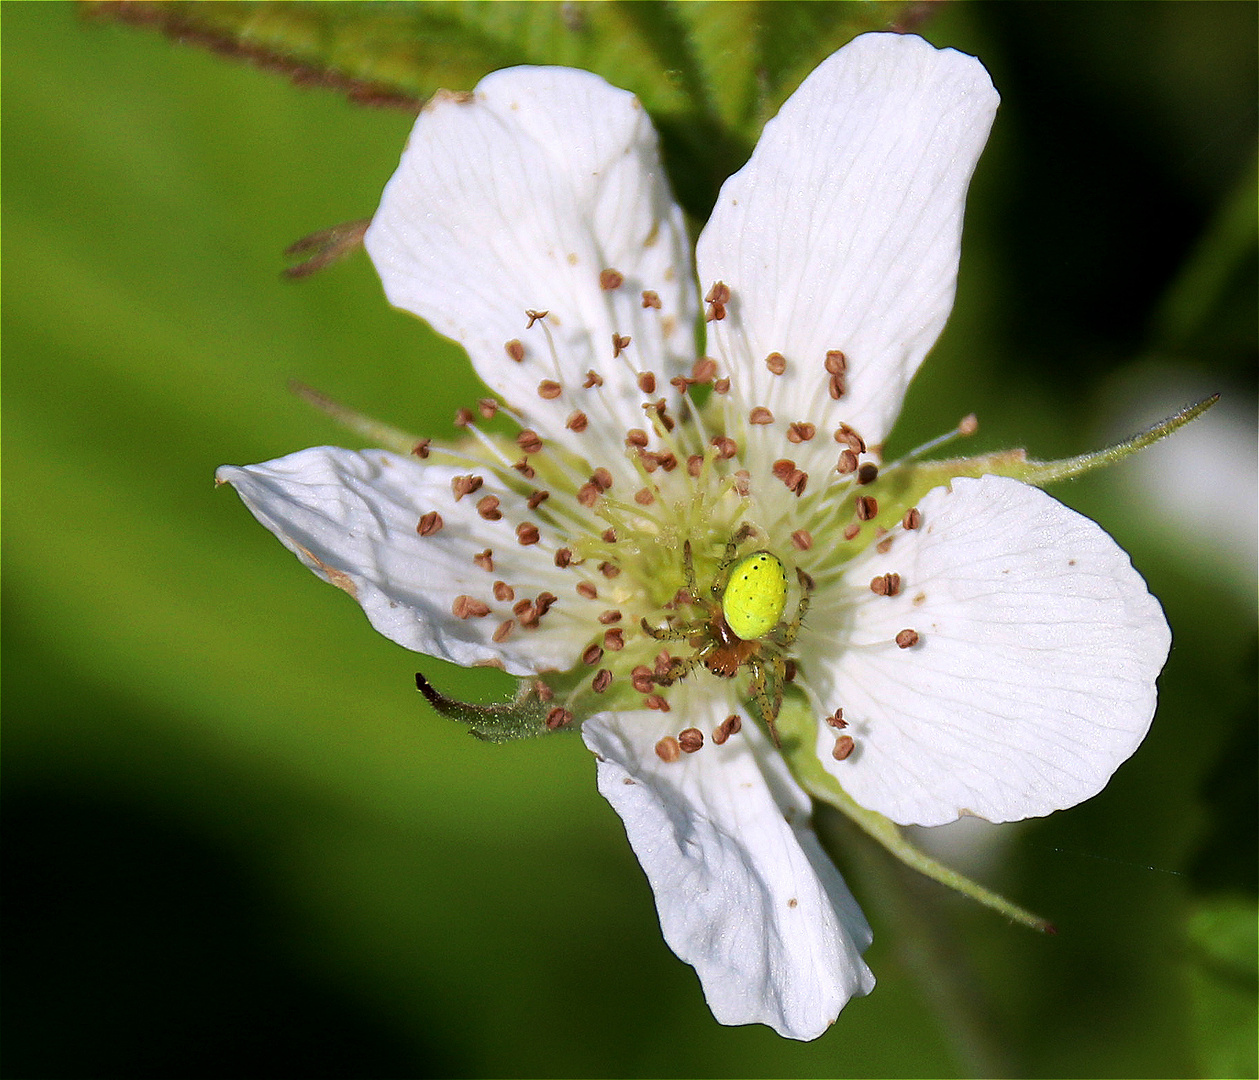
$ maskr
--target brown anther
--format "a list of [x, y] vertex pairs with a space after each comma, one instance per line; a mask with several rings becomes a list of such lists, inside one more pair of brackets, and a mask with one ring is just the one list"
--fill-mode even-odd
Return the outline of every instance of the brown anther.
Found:
[[717, 435], [711, 441], [712, 445], [716, 448], [718, 457], [723, 460], [727, 460], [736, 456], [738, 452], [738, 447], [736, 441], [731, 437], [724, 435]]
[[593, 666], [597, 664], [601, 661], [604, 654], [603, 648], [596, 642], [588, 646], [584, 651], [582, 655], [582, 663], [588, 666]]
[[508, 602], [514, 600], [515, 596], [514, 589], [504, 581], [498, 579], [493, 586], [493, 592], [495, 599], [501, 602]]
[[499, 624], [492, 636], [492, 640], [497, 643], [501, 643], [507, 639], [516, 625], [515, 620], [509, 619]]
[[960, 421], [957, 427], [957, 431], [964, 436], [968, 436], [975, 433], [978, 427], [978, 420], [976, 414], [969, 414]]
[[717, 370], [717, 363], [715, 359], [708, 357], [701, 357], [696, 360], [692, 370], [691, 378], [697, 383], [706, 383], [711, 381], [715, 378]]
[[644, 665], [638, 665], [631, 672], [631, 681], [634, 689], [640, 693], [650, 693], [654, 686], [654, 682], [651, 670]]
[[539, 618], [545, 615], [558, 600], [556, 595], [547, 591], [540, 592], [535, 600], [535, 607]]
[[606, 561], [600, 563], [598, 566], [599, 571], [606, 577], [610, 579], [617, 577], [621, 574], [621, 569], [616, 564]]
[[859, 434], [847, 424], [841, 424], [834, 433], [835, 442], [847, 445], [856, 455], [865, 452], [866, 444]]
[[468, 595], [464, 594], [455, 598], [451, 610], [456, 617], [464, 620], [476, 617], [482, 617], [489, 614], [490, 610], [489, 605]]
[[612, 268], [608, 268], [601, 271], [599, 277], [600, 287], [606, 291], [611, 291], [620, 287], [624, 281], [624, 275]]
[[850, 736], [845, 734], [838, 737], [832, 751], [832, 757], [838, 761], [842, 761], [848, 758], [853, 752], [855, 745], [854, 739]]
[[653, 504], [655, 500], [655, 496], [650, 488], [644, 487], [637, 491], [634, 495], [634, 499], [635, 503], [645, 506]]
[[693, 381], [684, 376], [676, 376], [670, 380], [670, 384], [677, 390], [679, 394], [685, 394]]
[[463, 496], [476, 492], [483, 484], [483, 477], [471, 475], [462, 475], [452, 478], [451, 485], [457, 503]]
[[576, 584], [576, 589], [577, 593], [587, 599], [596, 599], [598, 595], [596, 586], [589, 582], [583, 581]]
[[828, 350], [824, 363], [824, 367], [828, 374], [833, 375], [841, 375], [845, 373], [847, 369], [845, 354], [839, 350]]
[[601, 539], [607, 543], [616, 543], [617, 539], [615, 528], [609, 527], [602, 532]]
[[532, 480], [536, 476], [536, 472], [529, 463], [527, 458], [523, 458], [519, 461], [514, 463], [512, 467], [522, 475], [526, 479]]
[[603, 378], [592, 369], [587, 372], [582, 388], [589, 389], [603, 385]]
[[528, 498], [526, 505], [530, 510], [534, 510], [551, 496], [548, 491], [539, 489], [532, 492]]
[[658, 295], [655, 291], [645, 290], [641, 293], [642, 306], [645, 310], [649, 308], [659, 310], [662, 306], [661, 301]]
[[685, 753], [693, 753], [702, 748], [704, 740], [702, 732], [697, 728], [692, 727], [684, 730], [677, 737], [680, 748]]
[[795, 679], [798, 672], [798, 663], [793, 659], [788, 658], [785, 662], [784, 675], [784, 681], [791, 684]]
[[613, 358], [618, 357], [631, 343], [631, 337], [613, 333], [612, 338], [613, 354]]
[[673, 660], [667, 649], [662, 649], [654, 659], [654, 673], [657, 678], [665, 678], [673, 668]]
[[706, 295], [704, 301], [708, 308], [706, 315], [706, 321], [719, 321], [725, 318], [726, 312], [726, 305], [730, 298], [730, 290], [723, 282], [717, 281]]
[[892, 549], [894, 537], [889, 536], [875, 544], [875, 551], [880, 554], [887, 554]]
[[715, 381], [713, 385], [714, 392], [720, 394], [725, 394], [729, 392], [731, 383], [729, 377], [723, 377]]
[[810, 550], [813, 545], [813, 541], [810, 531], [803, 529], [799, 529], [792, 533], [791, 538], [793, 545], [799, 550], [803, 551]]
[[765, 359], [766, 366], [771, 373], [777, 376], [783, 375], [786, 369], [786, 360], [783, 354], [775, 351], [770, 353]]
[[537, 432], [530, 429], [524, 429], [517, 435], [516, 440], [518, 446], [527, 454], [537, 453], [541, 451], [543, 444], [541, 439]]
[[554, 557], [554, 564], [560, 568], [565, 568], [571, 564], [573, 557], [571, 549], [564, 547], [557, 550]]
[[816, 426], [812, 423], [805, 421], [791, 423], [786, 434], [787, 440], [796, 444], [812, 440], [816, 433]]
[[554, 692], [550, 686], [538, 679], [533, 685], [534, 692], [540, 701], [547, 702], [551, 701], [554, 696]]
[[656, 379], [655, 374], [649, 371], [639, 372], [637, 379], [637, 384], [640, 390], [645, 394], [653, 394], [656, 389]]
[[489, 398], [480, 398], [477, 403], [478, 410], [483, 419], [491, 419], [496, 413], [499, 407], [499, 403], [495, 399]]
[[529, 522], [523, 522], [516, 527], [516, 535], [519, 543], [524, 546], [527, 546], [538, 543], [540, 539], [540, 534], [537, 526]]
[[859, 521], [869, 521], [878, 515], [878, 507], [877, 500], [871, 496], [860, 496], [856, 502], [856, 515]]
[[681, 756], [681, 750], [677, 739], [672, 736], [666, 736], [655, 744], [655, 752], [660, 759], [666, 763], [676, 762]]
[[573, 715], [569, 710], [557, 706], [549, 711], [546, 720], [546, 727], [550, 730], [555, 730], [571, 722]]
[[625, 440], [626, 445], [635, 448], [645, 448], [648, 444], [648, 436], [646, 432], [641, 429], [633, 428], [628, 431]]
[[608, 669], [605, 668], [598, 671], [592, 681], [591, 686], [595, 693], [604, 693], [611, 684], [613, 680], [613, 673]]
[[843, 708], [837, 708], [832, 715], [825, 717], [825, 723], [837, 729], [842, 729], [848, 726], [847, 721], [843, 718]]
[[693, 478], [698, 477], [701, 473], [704, 461], [704, 456], [700, 454], [693, 454], [688, 457], [686, 465], [687, 474]]
[[441, 530], [444, 523], [441, 515], [434, 511], [429, 511], [422, 516], [417, 526], [417, 531], [420, 536], [429, 536]]
[[470, 427], [474, 423], [475, 417], [471, 409], [462, 407], [456, 410], [454, 421], [455, 426], [462, 428]]
[[749, 422], [754, 425], [767, 425], [772, 423], [774, 419], [772, 412], [767, 408], [763, 406], [756, 406], [749, 412]]
[[411, 451], [413, 455], [421, 459], [428, 459], [430, 451], [431, 439], [425, 438], [416, 442]]
[[750, 473], [746, 470], [739, 470], [732, 476], [733, 488], [740, 497], [747, 497], [750, 493], [751, 479]]
[[858, 470], [858, 460], [856, 454], [850, 449], [843, 450], [838, 458], [837, 471], [842, 475], [846, 475], [854, 473]]
[[900, 593], [901, 581], [899, 574], [893, 573], [888, 573], [873, 578], [870, 583], [870, 590], [878, 596], [895, 596]]
[[516, 602], [512, 609], [514, 614], [522, 618], [534, 618], [534, 602], [526, 598]]
[[557, 382], [553, 380], [544, 380], [538, 384], [537, 394], [544, 399], [548, 400], [552, 400], [559, 397], [562, 392], [562, 386]]
[[623, 618], [622, 611], [615, 609], [610, 609], [601, 613], [598, 617], [598, 621], [604, 625], [608, 625], [620, 622]]
[[656, 455], [657, 462], [665, 472], [670, 472], [677, 468], [678, 460], [672, 452], [666, 451]]
[[860, 531], [860, 527], [855, 524], [848, 524], [842, 532], [843, 540], [850, 541], [856, 538]]
[[919, 634], [913, 629], [906, 629], [899, 632], [895, 637], [895, 641], [899, 648], [903, 649], [907, 649], [914, 646], [919, 642], [920, 638]]
[[847, 392], [843, 375], [831, 375], [828, 382], [828, 392], [830, 397], [834, 400], [838, 400]]
[[610, 651], [618, 652], [624, 649], [624, 632], [622, 628], [618, 627], [612, 627], [604, 632], [604, 647]]
[[584, 432], [588, 426], [588, 417], [584, 412], [577, 410], [572, 413], [567, 419], [565, 427], [577, 433]]
[[901, 522], [902, 527], [906, 530], [915, 530], [921, 527], [922, 520], [922, 516], [918, 508], [914, 507], [907, 510]]
[[474, 556], [473, 562], [481, 569], [487, 572], [493, 572], [494, 567], [493, 562], [493, 554], [492, 549], [486, 549]]
[[[667, 712], [671, 711], [667, 701], [659, 694], [651, 693], [644, 700], [644, 704], [647, 708], [663, 712]], [[667, 737], [674, 747], [678, 746], [677, 740], [670, 737]], [[656, 745], [658, 754], [660, 744]]]
[[526, 329], [531, 329], [535, 322], [545, 318], [549, 313], [549, 311], [540, 311], [527, 309], [525, 313], [527, 317], [528, 321]]
[[861, 464], [857, 472], [856, 483], [859, 485], [866, 485], [873, 482], [878, 477], [878, 466], [871, 462]]
[[525, 348], [522, 342], [517, 338], [507, 342], [505, 346], [506, 353], [510, 359], [516, 362], [522, 362], [525, 356]]
[[773, 476], [781, 481], [785, 481], [792, 473], [796, 471], [796, 466], [795, 462], [789, 459], [779, 459], [773, 463], [771, 472]]
[[588, 508], [593, 507], [598, 498], [600, 493], [596, 485], [587, 481], [578, 491], [576, 496], [579, 503]]
[[478, 501], [477, 506], [477, 512], [484, 519], [488, 521], [494, 521], [501, 520], [503, 515], [499, 509], [500, 501], [496, 496], [491, 495], [487, 495]]
[[613, 479], [611, 473], [606, 468], [600, 467], [595, 470], [590, 479], [593, 484], [602, 492], [609, 490], [613, 484]]
[[712, 733], [713, 742], [717, 745], [723, 745], [731, 735], [736, 734], [741, 730], [741, 718], [736, 714], [730, 714]]

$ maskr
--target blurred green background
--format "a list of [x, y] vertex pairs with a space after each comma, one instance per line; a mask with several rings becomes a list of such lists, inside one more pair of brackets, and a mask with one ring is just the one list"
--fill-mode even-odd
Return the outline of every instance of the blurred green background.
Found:
[[[1041, 939], [899, 870], [828, 816], [821, 824], [876, 932], [868, 958], [880, 984], [812, 1045], [713, 1023], [693, 973], [663, 946], [647, 886], [576, 737], [497, 747], [478, 743], [425, 708], [412, 686], [418, 659], [374, 634], [346, 596], [317, 582], [211, 480], [214, 468], [349, 439], [285, 391], [290, 376], [421, 435], [450, 436], [453, 411], [481, 393], [462, 355], [387, 305], [364, 255], [299, 284], [280, 280], [281, 250], [314, 229], [371, 213], [412, 122], [131, 27], [85, 19], [70, 5], [3, 5], [4, 913], [3, 1074], [13, 1076], [831, 1075], [1254, 1076], [1256, 836], [1255, 406], [1256, 392], [1256, 7], [1251, 4], [960, 4], [919, 14], [926, 37], [981, 56], [1004, 101], [971, 195], [957, 312], [909, 397], [892, 452], [980, 414], [976, 451], [1021, 444], [1041, 458], [1086, 451], [1218, 390], [1223, 404], [1162, 454], [1053, 491], [1115, 534], [1164, 603], [1176, 637], [1152, 734], [1099, 797], [1043, 821], [951, 838], [950, 859], [1058, 924], [1060, 936]], [[751, 112], [719, 131], [663, 107], [670, 172], [698, 226], [723, 176], [750, 150]], [[650, 102], [690, 92], [667, 55], [675, 9], [643, 4], [631, 18], [661, 54], [636, 51], [623, 80]], [[528, 57], [562, 58], [585, 9], [539, 7]], [[714, 36], [790, 17], [787, 6], [703, 9]], [[423, 669], [452, 694], [490, 699], [504, 684], [424, 660]], [[808, 19], [883, 17], [877, 9], [815, 5]]]

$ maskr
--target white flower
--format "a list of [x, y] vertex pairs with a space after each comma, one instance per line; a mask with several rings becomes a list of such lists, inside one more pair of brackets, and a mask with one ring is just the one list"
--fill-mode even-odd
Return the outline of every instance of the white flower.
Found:
[[[524, 67], [490, 74], [472, 94], [441, 94], [422, 113], [365, 240], [391, 301], [458, 341], [523, 430], [514, 442], [470, 422], [458, 448], [421, 443], [415, 455], [319, 448], [253, 467], [220, 469], [256, 516], [320, 576], [354, 595], [378, 630], [408, 648], [468, 665], [491, 663], [544, 684], [550, 726], [578, 722], [598, 761], [598, 786], [620, 815], [652, 886], [667, 943], [698, 970], [712, 1013], [724, 1024], [761, 1022], [792, 1038], [816, 1038], [874, 978], [861, 958], [871, 931], [810, 827], [810, 803], [772, 742], [773, 699], [796, 668], [787, 700], [813, 707], [819, 759], [859, 803], [900, 823], [939, 824], [969, 812], [998, 822], [1047, 813], [1093, 796], [1145, 735], [1170, 637], [1160, 610], [1124, 554], [1101, 529], [1034, 488], [1004, 477], [960, 478], [925, 495], [911, 514], [877, 461], [910, 379], [943, 327], [953, 302], [965, 193], [999, 100], [978, 60], [903, 35], [862, 36], [821, 64], [766, 127], [750, 163], [727, 182], [697, 246], [698, 289], [681, 216], [667, 190], [652, 129], [637, 100], [587, 72]], [[732, 649], [712, 613], [732, 542], [737, 556], [764, 549], [782, 564], [788, 587], [769, 581], [771, 619], [792, 625], [747, 648], [764, 671], [763, 701], [749, 690], [749, 655], [727, 651], [737, 679], [681, 667], [699, 648]], [[693, 331], [705, 311], [709, 355], [697, 358]], [[694, 560], [698, 606], [684, 593], [687, 548]], [[689, 397], [695, 382], [713, 387], [702, 407]]]

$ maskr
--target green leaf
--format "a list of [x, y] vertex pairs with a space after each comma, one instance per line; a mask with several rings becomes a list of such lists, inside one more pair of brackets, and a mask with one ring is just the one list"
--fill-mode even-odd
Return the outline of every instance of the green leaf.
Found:
[[1255, 1076], [1259, 1067], [1256, 1057], [1255, 1033], [1257, 1010], [1256, 983], [1256, 901], [1238, 896], [1222, 896], [1202, 900], [1189, 918], [1187, 930], [1191, 949], [1189, 960], [1189, 985], [1192, 1018], [1203, 1076], [1211, 1077]]

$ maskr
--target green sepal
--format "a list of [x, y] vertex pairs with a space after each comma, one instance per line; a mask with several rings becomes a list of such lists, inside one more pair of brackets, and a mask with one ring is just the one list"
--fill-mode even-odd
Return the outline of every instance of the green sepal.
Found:
[[818, 723], [802, 693], [790, 693], [785, 701], [777, 719], [782, 754], [794, 778], [811, 797], [840, 811], [896, 857], [913, 869], [971, 898], [1020, 924], [1044, 933], [1055, 933], [1052, 924], [935, 860], [912, 844], [897, 825], [882, 815], [858, 805], [843, 789], [837, 779], [823, 767], [816, 750]]
[[555, 706], [553, 699], [547, 699], [537, 679], [526, 678], [520, 679], [515, 697], [510, 703], [487, 705], [459, 701], [441, 694], [422, 674], [416, 672], [417, 688], [436, 711], [445, 718], [467, 725], [472, 736], [483, 741], [501, 743], [550, 734], [555, 729], [548, 727], [547, 720]]

